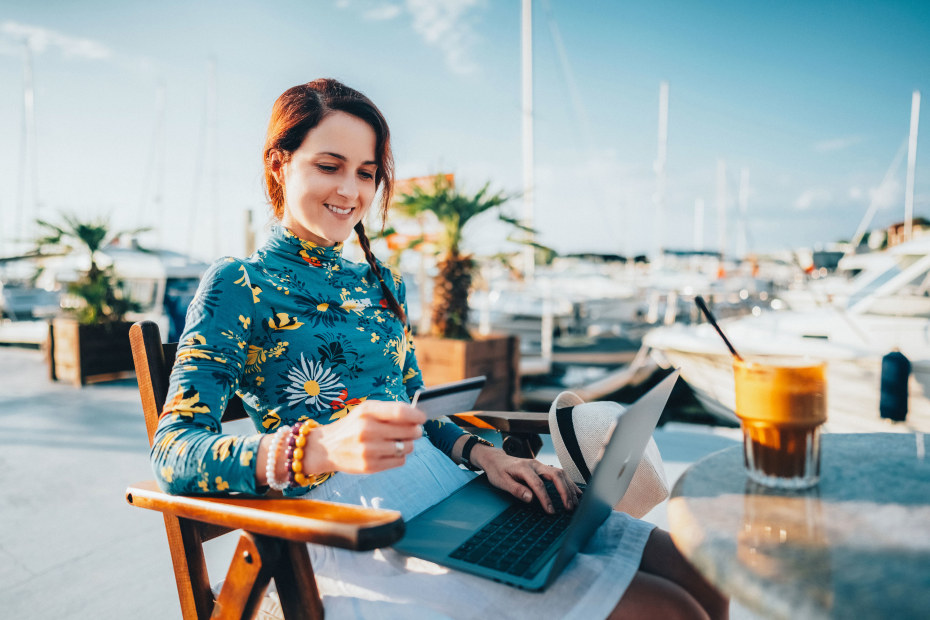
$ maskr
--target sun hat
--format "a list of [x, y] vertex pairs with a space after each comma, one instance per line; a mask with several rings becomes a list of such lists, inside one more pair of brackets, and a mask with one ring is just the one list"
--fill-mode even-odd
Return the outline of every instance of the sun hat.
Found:
[[[609, 401], [586, 402], [574, 393], [566, 391], [559, 394], [550, 407], [548, 420], [552, 441], [559, 461], [564, 471], [577, 483], [586, 483], [603, 453], [603, 449], [613, 429], [614, 423], [626, 409], [622, 404]], [[639, 519], [668, 497], [669, 489], [660, 453], [654, 439], [650, 438], [641, 460], [626, 492], [614, 508]]]

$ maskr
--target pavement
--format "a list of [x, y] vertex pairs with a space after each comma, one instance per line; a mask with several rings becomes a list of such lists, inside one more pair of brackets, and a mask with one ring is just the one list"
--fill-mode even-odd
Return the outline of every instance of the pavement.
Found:
[[[42, 352], [35, 350], [0, 346], [0, 617], [10, 620], [133, 618], [139, 620], [181, 617], [161, 514], [129, 506], [123, 497], [126, 485], [152, 478], [148, 457], [148, 446], [135, 379], [129, 379], [78, 388], [50, 381]], [[655, 433], [670, 484], [695, 460], [738, 441], [732, 430], [671, 423]], [[222, 580], [236, 541], [223, 538], [206, 544], [208, 566], [212, 581]], [[665, 502], [645, 518], [667, 529]], [[753, 617], [735, 604], [731, 616], [738, 619]], [[555, 457], [548, 443], [540, 459], [553, 463]]]

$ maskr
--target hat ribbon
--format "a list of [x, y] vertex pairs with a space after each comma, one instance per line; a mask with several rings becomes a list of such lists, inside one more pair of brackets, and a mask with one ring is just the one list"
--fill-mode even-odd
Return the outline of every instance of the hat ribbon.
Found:
[[559, 431], [568, 453], [579, 472], [586, 483], [590, 481], [591, 473], [587, 466], [576, 435], [572, 415], [573, 407], [564, 407], [556, 410], [556, 419]]

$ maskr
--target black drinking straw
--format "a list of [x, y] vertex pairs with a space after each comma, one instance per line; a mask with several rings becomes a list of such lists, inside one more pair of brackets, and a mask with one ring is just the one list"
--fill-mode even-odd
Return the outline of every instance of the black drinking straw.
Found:
[[695, 298], [696, 304], [706, 317], [710, 323], [723, 340], [731, 353], [737, 360], [742, 361], [744, 360], [738, 353], [720, 328], [715, 318], [705, 303], [704, 299], [698, 294]]

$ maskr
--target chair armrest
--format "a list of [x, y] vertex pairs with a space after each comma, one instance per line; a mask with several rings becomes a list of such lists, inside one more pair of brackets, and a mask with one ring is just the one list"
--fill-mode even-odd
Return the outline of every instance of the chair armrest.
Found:
[[162, 491], [155, 481], [147, 481], [126, 488], [126, 501], [134, 506], [171, 514], [195, 521], [297, 542], [309, 542], [359, 551], [389, 546], [401, 538], [405, 530], [401, 514], [395, 511], [361, 507], [339, 503], [299, 499], [243, 499], [231, 497], [211, 497], [171, 495]]
[[496, 430], [516, 434], [549, 434], [548, 412], [496, 411], [472, 411], [451, 416], [451, 420], [460, 426], [483, 429]]

